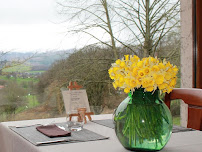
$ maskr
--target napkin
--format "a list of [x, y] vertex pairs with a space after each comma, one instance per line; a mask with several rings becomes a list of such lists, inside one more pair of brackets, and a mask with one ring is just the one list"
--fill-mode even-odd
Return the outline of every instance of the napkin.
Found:
[[53, 137], [58, 137], [71, 136], [71, 132], [70, 131], [66, 131], [62, 129], [60, 129], [57, 125], [53, 124], [54, 125], [37, 126], [36, 129], [40, 132], [47, 136], [52, 138]]

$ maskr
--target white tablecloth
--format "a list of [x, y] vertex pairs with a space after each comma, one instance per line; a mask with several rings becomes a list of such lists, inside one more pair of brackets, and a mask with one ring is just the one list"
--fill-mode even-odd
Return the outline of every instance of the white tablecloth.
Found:
[[[54, 118], [50, 119], [46, 119], [30, 120], [24, 121], [6, 122], [0, 123], [0, 152], [68, 152], [79, 152], [83, 151], [88, 152], [128, 152], [128, 150], [124, 149], [116, 137], [114, 130], [110, 128], [91, 122], [84, 125], [85, 128], [95, 132], [102, 135], [111, 137], [109, 138], [111, 139], [96, 141], [82, 142], [66, 144], [49, 145], [43, 146], [35, 146], [8, 128], [8, 126], [18, 126], [22, 125], [41, 124], [47, 124], [52, 122], [56, 123], [65, 122], [65, 118]], [[202, 132], [198, 131], [189, 131], [187, 132], [173, 133], [169, 142], [161, 152], [202, 152]], [[101, 115], [93, 116], [93, 120], [106, 119], [111, 119], [113, 115], [107, 114], [105, 115]]]

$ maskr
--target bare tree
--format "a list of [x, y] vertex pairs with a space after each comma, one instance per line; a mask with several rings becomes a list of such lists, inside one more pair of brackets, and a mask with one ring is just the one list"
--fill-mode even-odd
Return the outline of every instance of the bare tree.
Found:
[[9, 68], [24, 64], [26, 62], [32, 58], [37, 54], [35, 53], [34, 53], [31, 55], [25, 58], [21, 58], [7, 59], [6, 56], [11, 52], [7, 51], [0, 51], [0, 75], [1, 75], [3, 70]]
[[8, 61], [2, 58], [9, 52], [2, 52], [4, 51], [0, 52], [0, 76], [2, 72], [2, 71], [6, 66], [7, 62]]
[[1, 102], [1, 106], [2, 105], [6, 106], [4, 108], [5, 112], [9, 114], [9, 113], [12, 114], [10, 113], [15, 113], [16, 109], [21, 106], [24, 105], [25, 105], [25, 99], [24, 97], [26, 94], [27, 93], [26, 90], [21, 87], [15, 82], [11, 81], [12, 82], [9, 82], [5, 88], [1, 91], [2, 93], [2, 98], [3, 98]]
[[[75, 0], [66, 1], [64, 0], [57, 3], [63, 8], [60, 11], [61, 14], [64, 14], [68, 16], [67, 20], [71, 22], [71, 24], [73, 24], [72, 28], [69, 28], [68, 32], [79, 33], [83, 33], [88, 35], [92, 38], [96, 40], [97, 40], [98, 43], [103, 44], [107, 46], [113, 50], [114, 54], [114, 58], [117, 59], [118, 57], [117, 52], [116, 39], [113, 32], [114, 27], [113, 26], [113, 18], [114, 18], [116, 14], [110, 10], [109, 9], [109, 4], [108, 0], [96, 0], [98, 1], [81, 0], [73, 1]], [[104, 34], [102, 36], [98, 34], [97, 33], [97, 32], [102, 33]]]
[[[70, 81], [76, 81], [80, 85], [81, 85], [86, 89], [90, 106], [94, 107], [102, 107], [101, 109], [106, 106], [111, 105], [118, 102], [118, 100], [114, 101], [114, 103], [110, 100], [106, 100], [107, 97], [111, 98], [112, 94], [116, 94], [116, 90], [112, 89], [111, 81], [108, 75], [108, 71], [113, 61], [113, 51], [106, 48], [88, 46], [80, 50], [73, 53], [66, 59], [60, 60], [53, 64], [51, 68], [46, 72], [41, 75], [37, 90], [44, 93], [46, 100], [45, 104], [50, 105], [54, 105], [55, 102], [59, 113], [63, 113], [63, 102], [61, 96], [61, 87], [67, 87]], [[117, 50], [118, 56], [122, 56], [125, 52], [119, 49]]]
[[[120, 44], [132, 50], [133, 50], [134, 46], [138, 46], [139, 50], [142, 51], [142, 56], [154, 56], [157, 50], [157, 48], [162, 38], [172, 31], [177, 26], [179, 26], [179, 10], [180, 0], [99, 0], [95, 1], [85, 0], [79, 0], [75, 1], [71, 0], [64, 0], [59, 3], [62, 9], [59, 13], [69, 16], [68, 21], [71, 21], [71, 23], [75, 23], [73, 27], [68, 30], [75, 33], [84, 33], [89, 35], [103, 44], [109, 46], [114, 50], [114, 55], [117, 59], [117, 45]], [[106, 37], [102, 38], [96, 35], [95, 30], [101, 29], [104, 33], [110, 37], [110, 43], [105, 41]], [[133, 53], [137, 53], [134, 50]]]
[[[180, 69], [180, 51], [181, 41], [180, 37], [179, 32], [180, 29], [176, 30], [178, 31], [169, 32], [169, 34], [168, 34], [162, 38], [156, 51], [157, 55], [163, 59], [165, 58], [175, 65], [179, 67]], [[179, 72], [178, 74], [180, 74]]]
[[[133, 38], [128, 42], [133, 43], [135, 43], [139, 45], [143, 52], [143, 57], [150, 55], [150, 56], [154, 56], [157, 50], [157, 48], [161, 40], [167, 35], [174, 30], [177, 30], [177, 27], [179, 27], [179, 22], [180, 0], [125, 0], [117, 0], [116, 3], [117, 3], [119, 7], [115, 8], [114, 11], [116, 11], [125, 27], [128, 31], [129, 35], [133, 35]], [[120, 9], [121, 11], [123, 13], [120, 13]]]

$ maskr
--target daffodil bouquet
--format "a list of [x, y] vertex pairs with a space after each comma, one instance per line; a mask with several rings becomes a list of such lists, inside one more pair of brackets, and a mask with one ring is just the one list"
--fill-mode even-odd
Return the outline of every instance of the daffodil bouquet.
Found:
[[115, 89], [119, 87], [119, 88], [124, 89], [124, 92], [127, 93], [132, 92], [139, 88], [144, 88], [146, 92], [151, 92], [157, 90], [155, 89], [159, 89], [161, 92], [166, 93], [164, 92], [170, 93], [174, 87], [176, 83], [176, 79], [177, 79], [176, 75], [178, 71], [178, 68], [174, 65], [164, 59], [163, 61], [160, 60], [156, 57], [149, 57], [141, 59], [138, 56], [134, 55], [125, 55], [125, 58], [120, 59], [116, 60], [116, 62], [112, 64], [111, 68], [108, 70], [110, 78], [114, 80], [113, 85]]
[[115, 125], [115, 129], [117, 136], [119, 140], [126, 148], [134, 150], [159, 150], [163, 148], [168, 141], [170, 137], [172, 129], [172, 119], [171, 114], [168, 108], [165, 104], [159, 97], [159, 91], [164, 92], [170, 93], [174, 87], [176, 83], [178, 68], [176, 66], [165, 60], [161, 60], [156, 57], [149, 57], [141, 59], [135, 55], [125, 55], [125, 57], [116, 61], [109, 70], [110, 77], [114, 80], [113, 85], [115, 89], [118, 88], [124, 89], [124, 93], [128, 93], [128, 97], [123, 101], [121, 103], [116, 110], [114, 117]]

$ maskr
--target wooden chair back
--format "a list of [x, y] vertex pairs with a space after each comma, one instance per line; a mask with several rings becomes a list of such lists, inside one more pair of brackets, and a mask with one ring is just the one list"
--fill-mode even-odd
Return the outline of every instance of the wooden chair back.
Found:
[[166, 94], [165, 97], [165, 104], [170, 108], [171, 99], [172, 100], [179, 99], [183, 100], [187, 105], [188, 103], [188, 117], [187, 128], [192, 128], [198, 130], [202, 130], [202, 89], [192, 88], [175, 88], [170, 94]]

